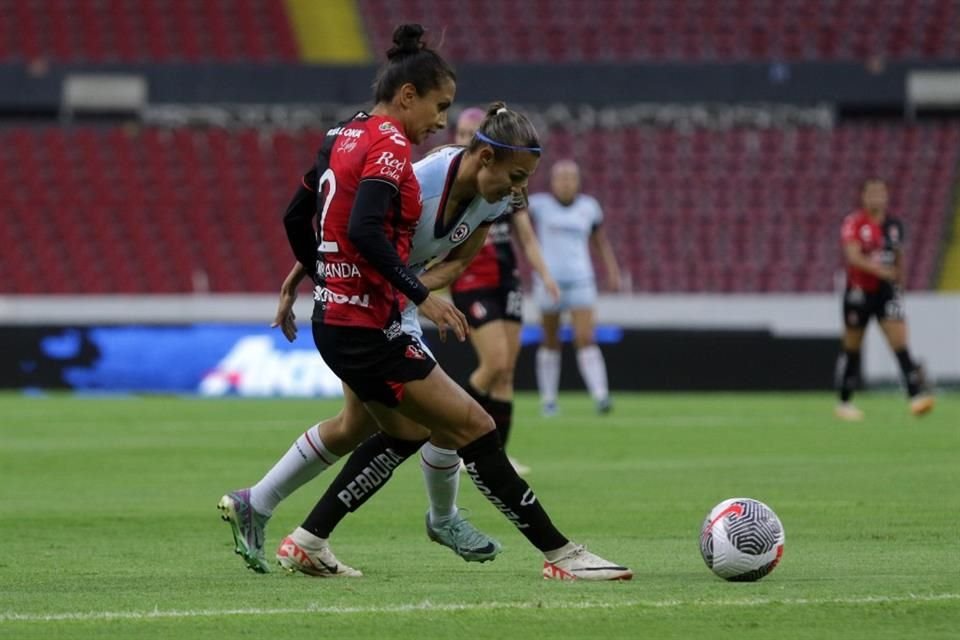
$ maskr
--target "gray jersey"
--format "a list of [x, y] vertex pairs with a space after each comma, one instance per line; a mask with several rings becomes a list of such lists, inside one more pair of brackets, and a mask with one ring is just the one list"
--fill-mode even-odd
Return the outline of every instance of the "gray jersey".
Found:
[[534, 221], [545, 262], [553, 278], [560, 284], [595, 280], [590, 256], [589, 239], [594, 229], [602, 222], [603, 214], [599, 203], [592, 196], [579, 194], [567, 207], [560, 203], [551, 193], [539, 193], [529, 196], [529, 212]]
[[[414, 172], [420, 185], [422, 197], [422, 212], [413, 237], [407, 264], [420, 275], [432, 261], [445, 257], [452, 249], [461, 244], [481, 225], [492, 222], [503, 215], [508, 209], [510, 197], [491, 204], [478, 195], [448, 226], [443, 223], [443, 213], [447, 203], [447, 198], [464, 151], [463, 147], [449, 147], [440, 149], [414, 164]], [[422, 334], [417, 317], [417, 306], [407, 303], [402, 314], [402, 324], [404, 332], [418, 337]]]

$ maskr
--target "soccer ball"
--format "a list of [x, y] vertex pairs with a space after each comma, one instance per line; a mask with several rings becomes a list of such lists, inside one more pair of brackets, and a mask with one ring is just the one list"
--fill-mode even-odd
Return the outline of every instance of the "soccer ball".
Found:
[[770, 573], [780, 561], [784, 547], [784, 529], [777, 515], [765, 503], [747, 498], [732, 498], [723, 501], [713, 508], [703, 522], [700, 538], [700, 552], [707, 566], [717, 575], [729, 581], [756, 581]]

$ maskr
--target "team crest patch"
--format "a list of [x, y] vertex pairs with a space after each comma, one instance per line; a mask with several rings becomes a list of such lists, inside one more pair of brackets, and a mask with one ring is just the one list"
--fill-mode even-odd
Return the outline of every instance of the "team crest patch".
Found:
[[479, 320], [481, 320], [486, 317], [487, 311], [484, 305], [478, 301], [473, 303], [470, 308], [470, 312], [473, 317]]
[[415, 345], [408, 345], [406, 348], [405, 357], [409, 359], [421, 360], [425, 360], [426, 358], [424, 351], [419, 347]]
[[465, 223], [461, 223], [454, 229], [450, 236], [450, 241], [457, 243], [461, 242], [469, 235], [470, 231], [469, 225]]

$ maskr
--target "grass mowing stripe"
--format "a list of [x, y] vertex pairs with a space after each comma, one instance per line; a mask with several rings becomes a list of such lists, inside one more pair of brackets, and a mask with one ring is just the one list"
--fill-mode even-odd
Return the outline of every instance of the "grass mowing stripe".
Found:
[[395, 614], [423, 612], [447, 612], [497, 610], [551, 609], [591, 609], [721, 607], [798, 606], [887, 604], [907, 602], [931, 602], [960, 600], [960, 593], [941, 593], [937, 594], [909, 594], [901, 596], [868, 595], [843, 598], [798, 598], [792, 599], [758, 598], [704, 600], [644, 600], [613, 602], [523, 602], [437, 603], [425, 602], [412, 604], [366, 607], [332, 607], [213, 609], [200, 610], [71, 612], [47, 614], [0, 613], [0, 621], [37, 622], [111, 620], [144, 620], [148, 619], [212, 617], [242, 615], [253, 616], [267, 616], [305, 614]]

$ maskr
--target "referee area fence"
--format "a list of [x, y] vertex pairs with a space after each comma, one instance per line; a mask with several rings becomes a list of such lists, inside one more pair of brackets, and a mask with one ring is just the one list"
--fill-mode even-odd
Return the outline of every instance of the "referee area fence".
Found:
[[[313, 304], [309, 295], [301, 295], [294, 310], [302, 327], [295, 343], [289, 344], [277, 330], [268, 328], [277, 304], [271, 295], [206, 295], [190, 296], [0, 296], [0, 388], [35, 390], [71, 389], [84, 392], [184, 393], [211, 396], [335, 396], [341, 393], [339, 381], [326, 367], [312, 344], [309, 322]], [[832, 389], [834, 365], [839, 349], [840, 297], [832, 294], [666, 295], [602, 295], [598, 307], [597, 340], [607, 359], [611, 389], [624, 391], [757, 390], [799, 391]], [[960, 379], [960, 294], [914, 293], [905, 297], [912, 350], [938, 386], [956, 386]], [[875, 325], [868, 331], [864, 349], [864, 376], [867, 386], [897, 384], [897, 364]], [[425, 322], [425, 340], [443, 367], [457, 380], [465, 380], [476, 363], [471, 346], [451, 341], [441, 343], [435, 330]], [[524, 311], [523, 345], [516, 373], [517, 389], [535, 390], [534, 355], [539, 339], [537, 311], [527, 302]], [[561, 389], [581, 389], [572, 349], [567, 339]]]

